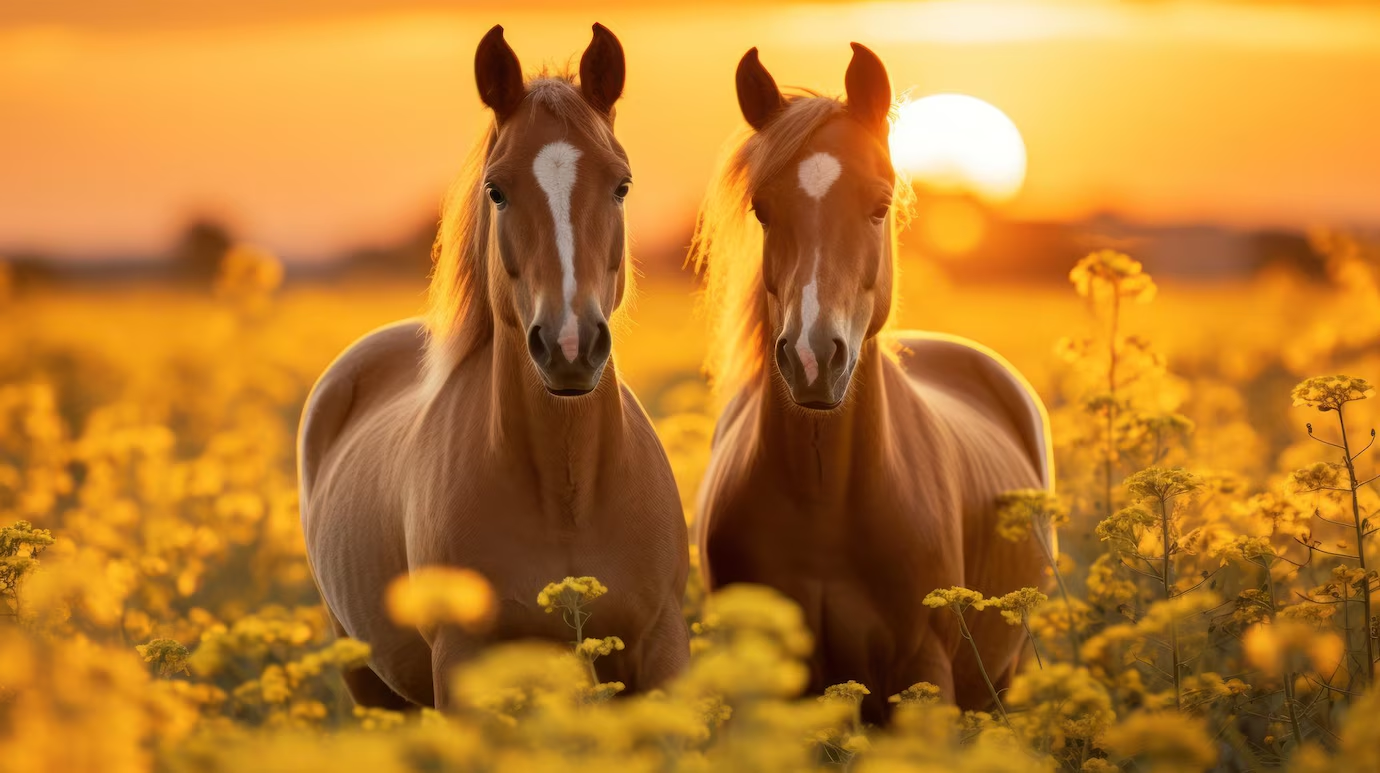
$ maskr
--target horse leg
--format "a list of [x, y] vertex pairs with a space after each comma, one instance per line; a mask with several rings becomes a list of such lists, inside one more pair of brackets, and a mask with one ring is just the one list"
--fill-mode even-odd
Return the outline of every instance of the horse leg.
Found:
[[429, 641], [431, 650], [434, 706], [438, 711], [445, 711], [456, 703], [456, 695], [451, 685], [457, 667], [473, 659], [482, 647], [482, 641], [453, 626], [442, 626]]
[[[626, 659], [616, 657], [604, 659], [611, 667], [607, 672], [596, 666], [601, 673], [600, 678], [624, 681], [628, 693], [635, 693], [663, 687], [684, 670], [689, 658], [688, 629], [679, 605], [667, 605], [635, 645], [637, 651], [625, 653]], [[624, 661], [620, 668], [619, 659]]]
[[[358, 668], [342, 671], [342, 678], [353, 701], [359, 706], [397, 711], [411, 711], [419, 707], [396, 693], [367, 665]], [[347, 633], [328, 608], [326, 612], [337, 638], [348, 637]]]
[[864, 720], [876, 724], [883, 724], [888, 720], [895, 705], [888, 701], [889, 696], [897, 694], [919, 682], [927, 682], [939, 688], [943, 702], [950, 703], [954, 702], [954, 677], [950, 647], [943, 636], [932, 629], [927, 629], [926, 634], [912, 655], [869, 695], [865, 697], [863, 707]]

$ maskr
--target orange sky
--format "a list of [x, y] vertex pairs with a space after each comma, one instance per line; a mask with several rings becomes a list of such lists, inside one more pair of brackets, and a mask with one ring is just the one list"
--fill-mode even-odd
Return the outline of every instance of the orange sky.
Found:
[[617, 127], [634, 167], [633, 234], [645, 243], [679, 234], [690, 220], [723, 140], [740, 125], [731, 83], [737, 58], [754, 44], [779, 82], [840, 90], [851, 39], [868, 43], [884, 57], [897, 88], [973, 94], [1005, 110], [1025, 136], [1030, 160], [1026, 187], [1006, 208], [1018, 217], [1070, 218], [1107, 208], [1150, 222], [1211, 221], [1234, 224], [1380, 223], [1380, 9], [1344, 3], [1322, 8], [1286, 4], [976, 0], [972, 2], [671, 5], [535, 3], [487, 4], [483, 11], [452, 2], [326, 2], [150, 3], [116, 14], [111, 3], [49, 0], [0, 13], [0, 250], [35, 248], [87, 255], [162, 251], [195, 212], [223, 214], [243, 237], [295, 257], [311, 259], [363, 244], [388, 242], [424, 222], [481, 125], [472, 78], [472, 48], [487, 27], [501, 21], [525, 66], [573, 61], [588, 40], [590, 21], [601, 20], [622, 38], [629, 58], [629, 80]]

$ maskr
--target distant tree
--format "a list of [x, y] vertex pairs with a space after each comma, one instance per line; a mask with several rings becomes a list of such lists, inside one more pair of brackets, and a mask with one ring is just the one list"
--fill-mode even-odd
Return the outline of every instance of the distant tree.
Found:
[[172, 269], [177, 278], [182, 281], [209, 288], [216, 278], [223, 258], [235, 242], [228, 228], [222, 223], [209, 219], [202, 218], [193, 221], [185, 228], [172, 253]]

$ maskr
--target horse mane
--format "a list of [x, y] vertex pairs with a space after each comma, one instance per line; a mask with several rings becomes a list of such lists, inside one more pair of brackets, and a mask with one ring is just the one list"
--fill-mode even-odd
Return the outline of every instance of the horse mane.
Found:
[[[464, 359], [493, 339], [495, 321], [491, 304], [489, 256], [498, 250], [489, 201], [483, 190], [486, 164], [497, 142], [498, 125], [491, 115], [484, 133], [470, 151], [461, 170], [443, 198], [439, 228], [432, 250], [433, 265], [424, 319], [427, 342], [424, 369], [425, 383], [437, 388]], [[527, 81], [524, 103], [531, 112], [542, 108], [577, 133], [621, 154], [610, 121], [587, 103], [570, 73], [549, 73], [544, 70]], [[634, 271], [627, 271], [624, 294], [625, 306], [632, 291]]]
[[[788, 95], [786, 105], [761, 131], [748, 130], [730, 140], [725, 158], [702, 203], [688, 259], [706, 279], [700, 306], [709, 320], [710, 336], [705, 368], [716, 395], [722, 399], [761, 384], [760, 375], [772, 346], [766, 291], [762, 277], [762, 229], [750, 212], [752, 200], [761, 185], [778, 173], [797, 156], [811, 136], [827, 122], [848, 112], [841, 99], [799, 89]], [[907, 218], [914, 191], [898, 174], [894, 205], [888, 216], [885, 255], [892, 262], [892, 312], [885, 332], [889, 331], [896, 314], [898, 279], [895, 259], [898, 222]], [[894, 357], [898, 349], [891, 336], [878, 336], [886, 354]]]

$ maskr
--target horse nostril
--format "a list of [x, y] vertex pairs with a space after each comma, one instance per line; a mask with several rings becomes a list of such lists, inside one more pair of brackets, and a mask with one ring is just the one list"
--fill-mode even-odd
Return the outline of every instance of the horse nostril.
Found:
[[777, 339], [775, 350], [775, 359], [780, 373], [784, 376], [790, 373], [790, 366], [787, 341], [784, 336]]
[[847, 344], [840, 338], [836, 337], [832, 339], [834, 351], [829, 361], [830, 367], [837, 371], [841, 370], [846, 366], [848, 353]]
[[533, 325], [529, 328], [528, 341], [529, 353], [534, 362], [538, 365], [544, 367], [547, 365], [550, 357], [550, 351], [547, 346], [541, 335], [541, 329], [539, 325]]
[[601, 321], [597, 324], [595, 335], [587, 356], [589, 365], [596, 368], [607, 359], [611, 352], [611, 334], [606, 322]]

